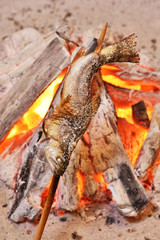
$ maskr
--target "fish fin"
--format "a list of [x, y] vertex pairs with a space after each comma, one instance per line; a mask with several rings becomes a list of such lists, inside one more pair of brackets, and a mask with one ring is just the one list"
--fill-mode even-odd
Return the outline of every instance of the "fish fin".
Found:
[[101, 101], [101, 99], [99, 95], [96, 95], [92, 97], [91, 102], [92, 113], [92, 117], [94, 117], [100, 105]]
[[102, 50], [101, 49], [103, 42], [106, 32], [108, 24], [109, 23], [106, 23], [103, 28], [102, 30], [99, 38], [98, 41], [96, 48], [94, 52], [97, 53], [98, 53]]
[[71, 63], [71, 66], [76, 60], [77, 62], [77, 58], [78, 59], [82, 56], [84, 56], [86, 52], [86, 49], [83, 45], [76, 54]]
[[71, 102], [71, 100], [72, 96], [70, 95], [69, 95], [64, 99], [60, 102], [60, 103], [55, 109], [52, 116], [50, 117], [54, 117], [56, 120], [56, 118], [60, 119], [65, 118], [71, 118], [75, 116], [76, 114], [77, 116], [77, 111]]

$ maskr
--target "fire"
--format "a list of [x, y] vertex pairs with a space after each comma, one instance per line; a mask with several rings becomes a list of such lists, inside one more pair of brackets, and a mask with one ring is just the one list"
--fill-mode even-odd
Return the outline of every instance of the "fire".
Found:
[[[118, 128], [123, 141], [125, 147], [129, 157], [133, 165], [134, 165], [138, 156], [138, 154], [147, 135], [148, 131], [148, 130], [143, 127], [138, 125], [133, 121], [132, 114], [132, 110], [131, 106], [127, 106], [126, 102], [126, 106], [122, 108], [115, 105], [117, 117], [120, 118], [124, 119], [129, 123], [128, 126], [124, 126], [128, 128], [128, 135], [130, 130], [132, 133], [131, 140], [130, 138], [127, 144], [126, 136], [123, 136], [123, 133], [121, 133], [122, 129]], [[138, 83], [135, 82], [137, 81], [125, 81], [118, 77], [116, 75], [117, 72], [121, 71], [121, 69], [115, 66], [106, 65], [102, 67], [101, 68], [101, 75], [103, 80], [115, 86], [127, 89], [141, 90], [150, 91], [155, 89], [152, 85], [145, 85], [142, 81], [138, 81]], [[152, 115], [153, 110], [151, 107], [147, 107], [147, 113], [150, 120]], [[133, 127], [134, 125], [134, 131], [130, 129], [132, 125]]]
[[26, 130], [34, 129], [40, 124], [42, 120], [45, 116], [48, 110], [54, 96], [56, 92], [66, 73], [66, 69], [62, 71], [62, 72], [49, 86], [37, 99], [24, 115], [20, 119], [14, 126], [9, 133], [7, 137], [7, 139], [12, 137], [20, 133], [24, 132], [28, 131]]
[[138, 84], [129, 83], [120, 79], [120, 78], [115, 76], [115, 73], [121, 70], [119, 68], [114, 66], [104, 65], [105, 66], [101, 67], [101, 71], [102, 79], [108, 83], [110, 83], [116, 86], [123, 87], [123, 88], [139, 90], [141, 89], [141, 86]]
[[22, 116], [12, 128], [7, 136], [0, 146], [0, 154], [13, 142], [15, 141], [14, 137], [21, 136], [23, 135], [23, 137], [20, 137], [19, 141], [22, 145], [23, 138], [25, 142], [27, 136], [29, 135], [26, 133], [31, 133], [41, 122], [44, 118], [49, 108], [53, 98], [66, 73], [67, 69], [66, 69], [62, 71], [62, 72], [49, 86], [37, 99], [24, 115]]
[[102, 191], [106, 191], [107, 187], [108, 184], [107, 184], [105, 180], [102, 172], [95, 174], [94, 177], [95, 181], [100, 185], [102, 185], [101, 190]]
[[84, 177], [80, 170], [77, 171], [78, 186], [78, 192], [80, 199], [83, 197], [83, 192], [85, 181]]
[[[13, 127], [5, 139], [0, 146], [0, 154], [12, 143], [14, 138], [16, 143], [17, 136], [22, 136], [24, 142], [28, 136], [41, 122], [44, 118], [49, 108], [53, 98], [56, 92], [66, 73], [67, 69], [65, 69], [59, 76], [57, 79], [53, 81], [50, 85], [41, 95], [21, 118]], [[134, 165], [139, 152], [142, 145], [147, 135], [148, 130], [142, 127], [135, 124], [132, 117], [132, 108], [127, 105], [123, 108], [116, 107], [117, 117], [121, 119], [125, 119], [129, 127], [128, 131], [131, 131], [131, 147], [124, 138], [123, 133], [120, 131], [121, 136], [125, 147], [130, 159]], [[125, 81], [116, 76], [116, 73], [120, 71], [120, 68], [116, 67], [112, 65], [106, 65], [101, 67], [101, 71], [102, 79], [108, 83], [109, 83], [122, 88], [141, 90], [147, 87], [147, 86], [141, 83], [136, 83], [132, 81]], [[79, 171], [77, 172], [78, 186], [78, 193], [82, 203], [84, 198], [83, 196], [85, 181], [85, 176]], [[103, 173], [98, 173], [93, 176], [95, 180], [101, 187], [101, 191], [106, 191], [107, 187], [107, 184], [103, 176]], [[44, 206], [44, 201], [45, 201], [50, 183], [42, 194], [42, 199], [41, 206]], [[149, 118], [151, 119], [153, 108], [148, 108], [147, 110]], [[87, 133], [84, 137], [88, 145], [89, 143], [89, 139]], [[149, 90], [152, 88], [149, 86]]]

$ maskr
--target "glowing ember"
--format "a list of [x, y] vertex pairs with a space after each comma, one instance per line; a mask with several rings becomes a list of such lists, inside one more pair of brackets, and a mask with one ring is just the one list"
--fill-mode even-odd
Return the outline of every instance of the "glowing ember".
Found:
[[[119, 129], [120, 134], [122, 138], [125, 148], [131, 161], [134, 166], [140, 150], [146, 137], [148, 133], [148, 129], [145, 128], [134, 123], [132, 116], [132, 108], [130, 107], [120, 108], [116, 107], [116, 109], [117, 117], [121, 118], [125, 118], [127, 122], [133, 125], [134, 127], [134, 131], [132, 131], [127, 125], [126, 127], [128, 130], [128, 135], [132, 136], [128, 140], [128, 144], [127, 141], [127, 136], [124, 136], [124, 138], [122, 132], [121, 134], [121, 129]], [[152, 108], [147, 108], [147, 113], [150, 120], [152, 115], [153, 110]]]
[[84, 186], [85, 183], [84, 180], [85, 182], [84, 177], [80, 170], [78, 171], [77, 171], [78, 185], [78, 193], [80, 198], [82, 198], [83, 194]]
[[108, 184], [106, 182], [104, 178], [103, 173], [98, 173], [94, 175], [94, 178], [96, 182], [100, 185], [102, 185], [101, 190], [102, 191], [106, 191], [107, 187]]
[[102, 79], [108, 83], [110, 83], [116, 86], [117, 86], [129, 89], [141, 90], [141, 85], [139, 84], [134, 84], [131, 82], [129, 82], [122, 80], [113, 73], [115, 73], [120, 70], [119, 68], [114, 66], [104, 65], [105, 66], [101, 67], [101, 71]]

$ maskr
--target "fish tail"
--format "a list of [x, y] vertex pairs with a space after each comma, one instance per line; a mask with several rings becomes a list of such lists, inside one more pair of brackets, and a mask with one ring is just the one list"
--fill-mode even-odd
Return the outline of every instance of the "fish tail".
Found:
[[136, 50], [137, 36], [134, 34], [132, 34], [122, 40], [101, 50], [100, 55], [101, 57], [102, 55], [102, 64], [104, 64], [112, 62], [127, 62], [138, 63], [140, 58], [139, 59], [139, 55]]
[[132, 34], [130, 35], [122, 40], [122, 41], [119, 42], [119, 46], [121, 51], [121, 56], [119, 60], [122, 62], [125, 61], [123, 62], [129, 61], [133, 63], [138, 63], [140, 59], [139, 55], [136, 50], [137, 38], [138, 37], [134, 34]]

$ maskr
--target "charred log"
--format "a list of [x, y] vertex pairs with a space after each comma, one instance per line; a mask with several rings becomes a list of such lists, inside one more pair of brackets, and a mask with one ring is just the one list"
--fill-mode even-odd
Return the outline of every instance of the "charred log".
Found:
[[138, 124], [147, 128], [149, 127], [150, 123], [147, 113], [146, 105], [145, 105], [144, 101], [141, 101], [137, 103], [133, 105], [132, 106], [132, 116], [135, 122]]

